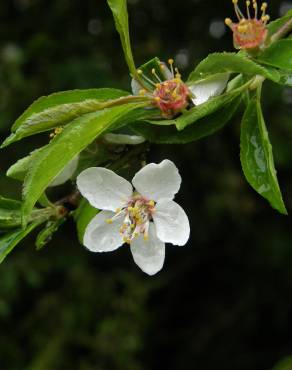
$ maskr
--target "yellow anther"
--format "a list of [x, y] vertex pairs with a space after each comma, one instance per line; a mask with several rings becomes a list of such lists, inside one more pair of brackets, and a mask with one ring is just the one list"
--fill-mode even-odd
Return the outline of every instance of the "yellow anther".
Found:
[[165, 69], [165, 65], [161, 63], [160, 65], [160, 69], [163, 70]]
[[134, 210], [134, 208], [130, 206], [129, 208], [128, 206], [128, 211], [130, 211], [130, 212]]
[[168, 95], [170, 92], [170, 90], [169, 89], [165, 89], [165, 91]]
[[63, 128], [61, 127], [57, 127], [55, 130], [55, 134], [60, 134], [63, 130]]
[[[179, 79], [181, 78], [181, 74], [177, 72], [175, 76], [178, 80]], [[180, 81], [179, 80], [179, 82], [180, 82]]]
[[253, 4], [254, 9], [257, 9], [258, 5], [257, 6], [257, 2], [254, 1]]
[[55, 134], [54, 133], [50, 133], [49, 137], [52, 138], [54, 138]]
[[232, 0], [233, 4], [237, 4], [238, 2], [238, 0]]
[[246, 33], [248, 30], [248, 26], [246, 25], [240, 25], [238, 28], [238, 32], [241, 33]]
[[160, 85], [162, 84], [158, 83], [154, 85], [157, 87], [155, 88], [160, 88], [162, 86]]
[[126, 237], [123, 237], [124, 244], [125, 243], [130, 244], [131, 241], [129, 241], [131, 240]]
[[145, 89], [141, 89], [139, 92], [140, 95], [145, 95], [147, 91]]
[[148, 234], [144, 234], [144, 237], [143, 237], [146, 242], [147, 240], [148, 242], [149, 238]]
[[111, 224], [113, 223], [113, 220], [111, 219], [106, 219], [106, 223]]
[[268, 5], [265, 1], [263, 4], [262, 2], [261, 9], [263, 11], [265, 11], [267, 8]]
[[136, 71], [138, 72], [137, 73], [140, 75], [144, 74], [142, 73], [144, 72], [140, 69]]
[[136, 231], [133, 235], [135, 236], [133, 237], [138, 237], [139, 235], [138, 231], [137, 233]]
[[248, 0], [246, 2], [246, 6], [249, 7], [250, 5], [250, 1]]
[[176, 91], [173, 91], [172, 96], [174, 98], [178, 97], [177, 96], [177, 95]]
[[171, 66], [174, 62], [174, 60], [173, 59], [169, 59], [168, 62]]
[[156, 72], [155, 68], [152, 68], [151, 72], [153, 75], [157, 73]]
[[230, 18], [226, 18], [225, 21], [225, 23], [227, 26], [231, 26], [233, 22], [232, 21]]
[[154, 99], [155, 101], [160, 102], [161, 100], [161, 98], [159, 97], [155, 97]]
[[262, 16], [261, 19], [261, 20], [265, 22], [269, 21], [270, 17], [269, 15], [264, 15], [266, 16]]
[[122, 210], [119, 208], [118, 208], [114, 211], [117, 213], [118, 213]]
[[156, 203], [152, 200], [151, 199], [148, 203], [149, 206], [153, 207], [155, 204]]
[[135, 227], [135, 225], [133, 224], [131, 224], [130, 228], [133, 230]]

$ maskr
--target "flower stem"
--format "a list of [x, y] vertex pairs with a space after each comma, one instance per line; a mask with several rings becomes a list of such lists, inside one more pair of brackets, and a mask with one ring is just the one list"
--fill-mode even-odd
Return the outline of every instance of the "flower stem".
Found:
[[279, 40], [284, 37], [290, 32], [292, 31], [292, 18], [284, 24], [276, 33], [272, 35], [271, 39], [271, 43], [273, 43]]

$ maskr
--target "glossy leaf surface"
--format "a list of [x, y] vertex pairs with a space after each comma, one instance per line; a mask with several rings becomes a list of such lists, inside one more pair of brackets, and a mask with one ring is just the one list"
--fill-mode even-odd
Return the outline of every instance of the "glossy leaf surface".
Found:
[[251, 99], [243, 117], [241, 129], [241, 146], [240, 157], [243, 171], [248, 182], [257, 192], [270, 202], [271, 206], [283, 214], [287, 214], [287, 212], [282, 197], [276, 174], [273, 157], [272, 148], [262, 113], [259, 98], [256, 96]]

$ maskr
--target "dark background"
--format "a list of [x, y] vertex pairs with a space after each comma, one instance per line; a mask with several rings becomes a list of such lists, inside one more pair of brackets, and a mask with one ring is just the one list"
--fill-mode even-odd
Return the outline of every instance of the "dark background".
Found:
[[[209, 370], [270, 370], [282, 357], [292, 354], [292, 243], [291, 218], [279, 215], [247, 185], [241, 171], [239, 157], [240, 113], [222, 132], [201, 141], [182, 146], [153, 146], [147, 160], [158, 162], [165, 158], [172, 159], [180, 169], [183, 182], [177, 201], [185, 208], [191, 223], [191, 239], [186, 247], [167, 246], [166, 266], [157, 276], [148, 277], [134, 264], [127, 246], [111, 254], [91, 254], [78, 244], [73, 223], [69, 222], [61, 229], [50, 245], [41, 252], [34, 251], [33, 238], [29, 238], [16, 249], [0, 267], [0, 370], [59, 370], [63, 369], [98, 370], [171, 370], [186, 369]], [[129, 89], [129, 77], [111, 15], [105, 0], [0, 0], [0, 140], [6, 136], [13, 121], [35, 98], [60, 90], [106, 86]], [[162, 59], [175, 58], [185, 77], [199, 60], [214, 51], [232, 50], [231, 32], [222, 25], [225, 17], [234, 17], [231, 1], [201, 0], [130, 0], [129, 5], [131, 34], [135, 59], [140, 64], [157, 55]], [[266, 83], [264, 91], [264, 110], [273, 145], [279, 179], [290, 214], [292, 209], [292, 90]], [[1, 153], [0, 168], [0, 195], [20, 198], [21, 190], [19, 184], [5, 178], [5, 171], [17, 159], [48, 140], [47, 134], [38, 138], [26, 139]], [[292, 2], [270, 1], [270, 14], [275, 18], [292, 7]]]

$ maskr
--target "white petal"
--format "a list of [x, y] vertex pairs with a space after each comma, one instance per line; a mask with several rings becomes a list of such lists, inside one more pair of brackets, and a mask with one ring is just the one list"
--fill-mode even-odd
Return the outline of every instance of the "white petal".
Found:
[[132, 79], [131, 83], [131, 87], [132, 89], [133, 95], [139, 95], [140, 90], [144, 88], [140, 85], [140, 84], [136, 79]]
[[124, 205], [132, 194], [132, 186], [128, 181], [114, 173], [113, 171], [100, 167], [94, 167], [84, 170], [77, 178], [77, 186], [82, 195], [88, 200], [90, 204], [96, 208], [101, 209], [114, 211]]
[[227, 73], [225, 74], [221, 74], [218, 76], [213, 77], [201, 82], [195, 83], [194, 84], [189, 86], [189, 88], [191, 91], [195, 96], [192, 100], [195, 105], [199, 105], [205, 102], [210, 98], [221, 94], [225, 88], [227, 84], [229, 78], [229, 74]]
[[106, 252], [113, 251], [120, 247], [124, 242], [119, 230], [123, 220], [123, 215], [117, 218], [110, 224], [106, 222], [106, 220], [112, 218], [115, 214], [109, 211], [100, 211], [91, 221], [88, 225], [85, 231], [83, 242], [86, 248], [93, 252]]
[[145, 138], [143, 136], [135, 135], [117, 134], [111, 133], [107, 133], [109, 134], [105, 134], [103, 137], [107, 142], [115, 144], [124, 145], [137, 145], [142, 143], [145, 142]]
[[173, 74], [172, 73], [168, 67], [167, 67], [166, 63], [162, 62], [161, 63], [164, 67], [165, 68], [161, 69], [161, 73], [165, 79], [166, 80], [170, 80], [174, 78]]
[[133, 239], [131, 243], [131, 251], [135, 262], [143, 271], [149, 275], [153, 275], [162, 269], [164, 263], [165, 255], [165, 244], [158, 239], [156, 235], [155, 226], [151, 222], [149, 229], [149, 239], [145, 241], [142, 235], [138, 237]]
[[65, 167], [55, 178], [50, 184], [51, 187], [60, 185], [64, 183], [72, 177], [77, 168], [79, 160], [79, 156], [78, 155], [74, 157]]
[[184, 211], [176, 202], [172, 201], [162, 201], [157, 203], [153, 217], [154, 222], [156, 229], [157, 235], [160, 240], [166, 243], [170, 243], [181, 246], [186, 244], [189, 238], [190, 232], [190, 227], [188, 217]]
[[151, 200], [167, 199], [171, 200], [178, 191], [180, 187], [181, 182], [181, 178], [177, 168], [173, 162], [169, 160], [164, 160], [159, 164], [151, 163], [142, 168], [133, 178], [132, 182], [137, 191], [142, 195]]

